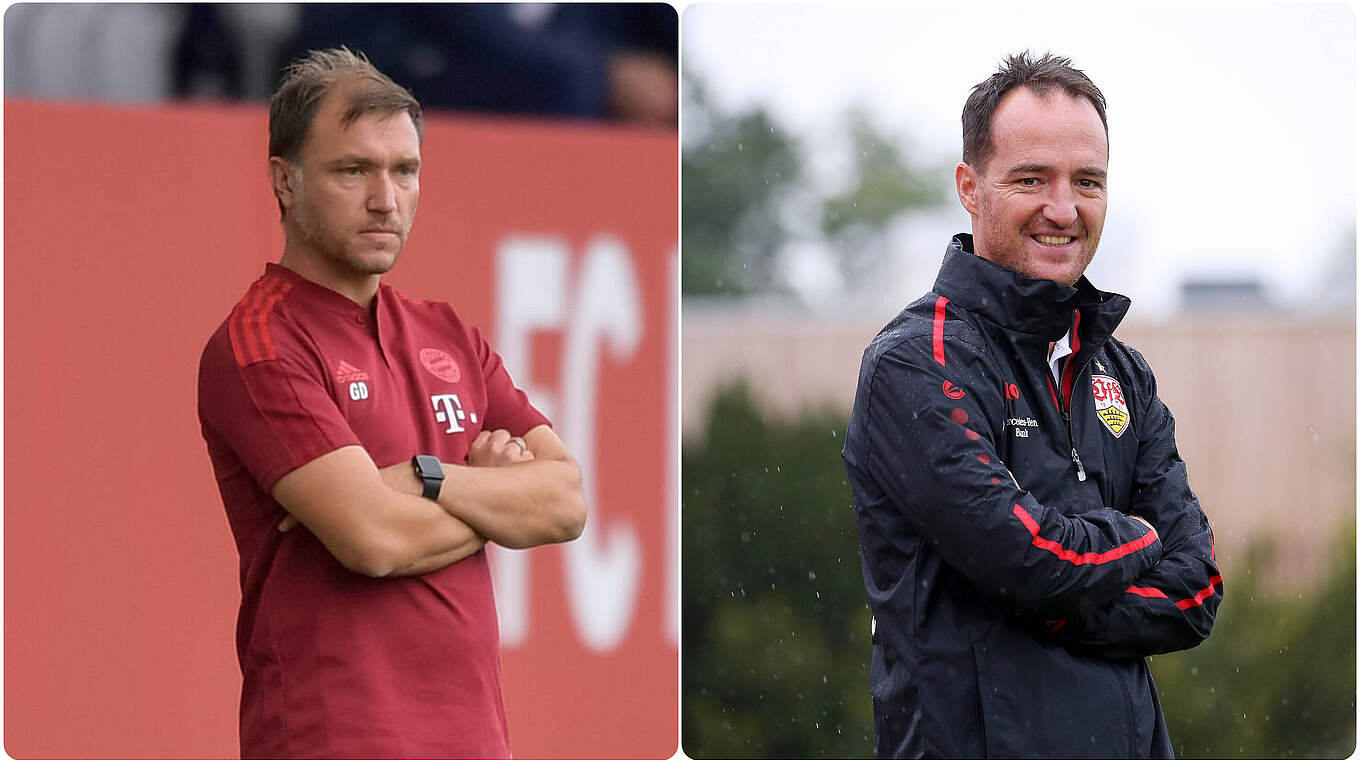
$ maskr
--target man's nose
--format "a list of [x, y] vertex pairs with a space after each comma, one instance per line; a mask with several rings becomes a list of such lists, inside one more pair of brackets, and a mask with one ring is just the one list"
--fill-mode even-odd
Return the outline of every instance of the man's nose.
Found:
[[376, 172], [370, 185], [368, 199], [368, 211], [388, 213], [396, 209], [396, 186], [386, 172]]
[[1066, 228], [1072, 225], [1077, 219], [1076, 197], [1072, 187], [1062, 184], [1056, 184], [1050, 192], [1043, 209], [1043, 214], [1046, 220], [1059, 227]]

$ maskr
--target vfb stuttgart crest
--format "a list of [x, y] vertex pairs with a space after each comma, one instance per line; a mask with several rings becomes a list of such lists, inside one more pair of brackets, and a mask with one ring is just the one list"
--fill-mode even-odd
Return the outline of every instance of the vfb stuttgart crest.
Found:
[[1128, 407], [1119, 384], [1114, 378], [1104, 375], [1092, 375], [1092, 390], [1097, 415], [1110, 432], [1116, 437], [1120, 437], [1129, 425], [1130, 417]]

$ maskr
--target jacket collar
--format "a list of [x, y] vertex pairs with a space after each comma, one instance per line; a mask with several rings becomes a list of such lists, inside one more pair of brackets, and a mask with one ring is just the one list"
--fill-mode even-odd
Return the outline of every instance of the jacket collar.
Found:
[[1048, 342], [1059, 340], [1072, 324], [1072, 311], [1076, 309], [1082, 312], [1081, 329], [1083, 342], [1100, 343], [1111, 334], [1127, 312], [1131, 302], [1123, 295], [1098, 290], [1083, 275], [1073, 287], [1050, 280], [1029, 278], [974, 254], [972, 235], [961, 232], [951, 240], [933, 290], [953, 303], [994, 323], [1009, 332], [1018, 333]]

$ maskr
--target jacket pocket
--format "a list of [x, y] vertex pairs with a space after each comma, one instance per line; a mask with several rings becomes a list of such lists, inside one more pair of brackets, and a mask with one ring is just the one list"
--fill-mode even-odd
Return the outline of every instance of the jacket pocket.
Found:
[[1060, 647], [1043, 644], [1017, 630], [1006, 630], [975, 647], [984, 746], [988, 757], [1128, 757], [1133, 735], [1126, 689], [1109, 663], [1075, 656]]

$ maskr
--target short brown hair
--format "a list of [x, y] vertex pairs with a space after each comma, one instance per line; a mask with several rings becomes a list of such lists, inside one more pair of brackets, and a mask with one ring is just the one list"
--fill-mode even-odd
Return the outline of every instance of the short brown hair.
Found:
[[338, 81], [347, 84], [348, 105], [340, 122], [347, 127], [365, 113], [376, 112], [395, 114], [404, 111], [410, 115], [420, 140], [424, 135], [421, 105], [410, 92], [377, 69], [363, 53], [355, 53], [343, 47], [312, 51], [285, 67], [283, 79], [269, 101], [269, 155], [295, 162], [321, 102]]
[[1055, 88], [1059, 88], [1074, 98], [1084, 98], [1093, 105], [1108, 136], [1104, 96], [1084, 72], [1073, 67], [1069, 58], [1046, 53], [1035, 61], [1028, 50], [1005, 57], [997, 72], [973, 88], [965, 104], [962, 115], [963, 139], [963, 161], [982, 172], [993, 151], [991, 135], [992, 117], [1000, 102], [1011, 90], [1022, 87], [1028, 88], [1037, 96], [1045, 96]]

